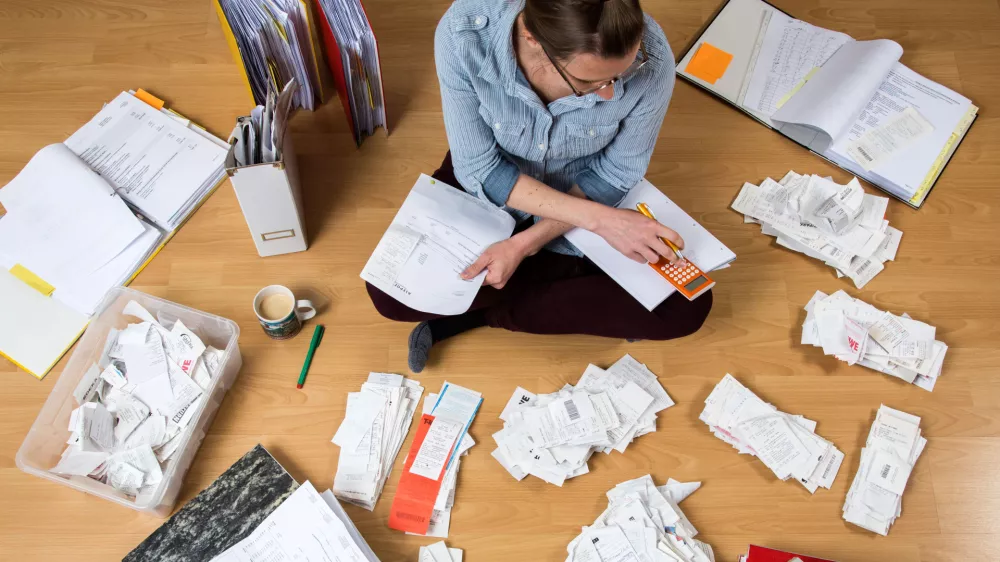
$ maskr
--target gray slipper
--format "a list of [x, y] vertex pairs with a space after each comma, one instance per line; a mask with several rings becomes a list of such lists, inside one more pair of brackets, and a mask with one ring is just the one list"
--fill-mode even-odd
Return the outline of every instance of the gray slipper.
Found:
[[426, 321], [417, 325], [410, 333], [408, 343], [409, 348], [408, 357], [408, 364], [411, 371], [415, 373], [420, 373], [426, 365], [433, 342], [429, 323]]

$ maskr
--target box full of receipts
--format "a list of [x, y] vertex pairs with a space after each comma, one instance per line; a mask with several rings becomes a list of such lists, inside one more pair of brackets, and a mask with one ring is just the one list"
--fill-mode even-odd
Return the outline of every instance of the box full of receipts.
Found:
[[226, 159], [226, 168], [259, 255], [263, 257], [305, 251], [308, 247], [303, 217], [303, 211], [299, 179], [290, 135], [286, 135], [281, 156], [277, 161], [238, 167], [235, 155], [236, 140], [230, 138], [230, 149]]

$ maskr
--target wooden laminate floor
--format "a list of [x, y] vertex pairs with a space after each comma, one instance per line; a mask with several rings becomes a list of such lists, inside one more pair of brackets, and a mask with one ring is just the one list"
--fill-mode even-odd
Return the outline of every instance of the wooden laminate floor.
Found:
[[[898, 259], [861, 292], [817, 262], [778, 248], [727, 207], [742, 182], [782, 176], [788, 169], [846, 179], [847, 175], [685, 83], [678, 83], [647, 177], [739, 254], [734, 267], [716, 274], [715, 309], [700, 333], [680, 341], [635, 343], [590, 337], [540, 337], [483, 329], [455, 338], [435, 349], [432, 365], [418, 377], [432, 392], [446, 379], [482, 391], [486, 400], [471, 432], [480, 444], [463, 464], [448, 544], [465, 549], [467, 561], [563, 560], [567, 543], [605, 507], [604, 492], [618, 482], [646, 474], [705, 483], [683, 508], [721, 560], [731, 562], [752, 542], [848, 561], [1000, 560], [1000, 388], [1000, 249], [1000, 191], [1000, 117], [1000, 6], [996, 0], [779, 0], [776, 5], [800, 18], [862, 38], [890, 37], [905, 47], [904, 64], [972, 98], [982, 114], [923, 209], [915, 211], [893, 201], [887, 218], [905, 233]], [[258, 259], [231, 187], [224, 185], [133, 284], [135, 288], [239, 322], [244, 365], [186, 479], [180, 502], [192, 497], [257, 442], [264, 443], [295, 477], [325, 489], [332, 481], [339, 449], [328, 441], [344, 414], [346, 393], [357, 389], [369, 371], [406, 372], [406, 325], [385, 321], [372, 308], [357, 274], [419, 172], [432, 172], [447, 149], [432, 55], [433, 31], [446, 0], [366, 0], [381, 46], [393, 132], [375, 135], [355, 150], [338, 101], [294, 118], [293, 135], [299, 154], [312, 247], [304, 254]], [[199, 0], [0, 0], [0, 185], [12, 178], [39, 148], [65, 139], [121, 90], [143, 86], [222, 137], [251, 106], [209, 2]], [[605, 367], [627, 351], [653, 368], [678, 405], [660, 416], [657, 433], [639, 439], [625, 455], [597, 456], [588, 474], [558, 489], [531, 478], [516, 484], [489, 455], [498, 414], [515, 386], [547, 393], [577, 379], [589, 361]], [[15, 453], [62, 368], [40, 382], [2, 362], [0, 427], [0, 558], [7, 560], [113, 560], [121, 557], [162, 522], [25, 474], [15, 468]], [[850, 367], [799, 343], [803, 306], [813, 292], [839, 290], [935, 325], [950, 349], [938, 387], [931, 393], [859, 367]], [[727, 371], [781, 409], [806, 415], [848, 455], [832, 489], [810, 496], [797, 484], [778, 482], [760, 462], [732, 451], [696, 419], [704, 397]], [[905, 492], [902, 516], [885, 539], [849, 526], [840, 518], [844, 495], [857, 467], [860, 448], [880, 402], [920, 415], [929, 444]], [[320, 303], [327, 333], [303, 392], [293, 388], [309, 336], [279, 343], [266, 339], [257, 326], [249, 303], [260, 286], [283, 283]], [[396, 468], [375, 512], [347, 509], [382, 560], [415, 560], [418, 546], [433, 541], [388, 530], [385, 521], [400, 473]], [[678, 51], [716, 7], [716, 0], [644, 0]]]

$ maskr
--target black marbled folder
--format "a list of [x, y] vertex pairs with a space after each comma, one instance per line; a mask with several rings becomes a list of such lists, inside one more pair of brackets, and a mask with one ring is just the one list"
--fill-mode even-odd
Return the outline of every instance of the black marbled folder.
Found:
[[259, 444], [228, 469], [214, 482], [194, 498], [124, 558], [122, 562], [207, 562], [247, 536], [290, 495], [300, 486], [260, 443]]

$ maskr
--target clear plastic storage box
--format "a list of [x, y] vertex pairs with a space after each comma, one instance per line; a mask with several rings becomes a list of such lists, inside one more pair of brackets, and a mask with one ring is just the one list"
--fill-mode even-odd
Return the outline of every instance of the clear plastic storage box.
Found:
[[[22, 471], [114, 502], [136, 510], [160, 517], [168, 517], [175, 503], [185, 476], [227, 391], [236, 379], [243, 362], [238, 345], [239, 329], [236, 322], [182, 306], [123, 286], [109, 291], [82, 337], [16, 455], [16, 464]], [[108, 334], [112, 328], [122, 329], [139, 320], [121, 313], [131, 299], [142, 305], [168, 329], [179, 318], [207, 344], [224, 351], [219, 371], [208, 389], [200, 399], [193, 419], [185, 431], [179, 448], [163, 466], [163, 479], [154, 489], [132, 498], [110, 486], [88, 477], [58, 475], [49, 470], [57, 464], [70, 436], [68, 425], [71, 412], [78, 406], [73, 397], [74, 390], [90, 366], [100, 359]]]

